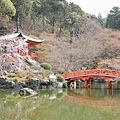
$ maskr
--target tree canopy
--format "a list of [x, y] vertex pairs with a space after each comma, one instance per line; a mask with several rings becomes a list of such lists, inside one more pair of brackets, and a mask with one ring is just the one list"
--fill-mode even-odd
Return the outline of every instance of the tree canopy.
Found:
[[120, 8], [118, 7], [113, 7], [111, 11], [110, 9], [110, 12], [107, 17], [107, 21], [106, 26], [107, 28], [111, 28], [115, 30], [120, 30]]
[[[94, 15], [89, 15], [82, 10], [80, 6], [73, 3], [74, 2], [69, 3], [65, 0], [1, 0], [0, 3], [0, 14], [5, 17], [12, 18], [13, 22], [14, 20], [15, 22], [18, 17], [20, 18], [20, 22], [22, 29], [25, 28], [32, 29], [36, 29], [40, 31], [44, 31], [54, 33], [61, 33], [63, 29], [64, 30], [66, 29], [69, 31], [70, 35], [70, 40], [72, 40], [72, 37], [77, 33], [81, 33], [81, 28], [84, 23], [85, 23], [86, 19], [89, 19], [90, 17], [87, 16], [91, 16], [91, 20], [92, 19], [93, 19], [100, 23], [101, 26], [104, 27], [111, 28], [116, 30], [120, 30], [120, 8], [118, 7], [113, 7], [106, 19], [103, 18], [101, 14], [100, 13], [97, 17]], [[83, 29], [82, 32], [84, 31]]]
[[6, 18], [9, 18], [15, 15], [16, 14], [16, 10], [12, 2], [10, 1], [12, 0], [1, 0], [0, 3], [0, 14]]

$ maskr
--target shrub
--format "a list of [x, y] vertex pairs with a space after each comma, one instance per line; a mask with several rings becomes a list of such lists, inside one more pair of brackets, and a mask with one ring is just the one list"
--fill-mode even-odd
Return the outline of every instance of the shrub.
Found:
[[57, 81], [59, 82], [63, 82], [65, 80], [63, 76], [59, 74], [58, 76], [57, 74]]
[[58, 68], [58, 73], [60, 74], [62, 74], [66, 71], [62, 68]]
[[42, 67], [46, 70], [51, 70], [52, 68], [52, 66], [48, 63], [41, 63], [41, 67]]

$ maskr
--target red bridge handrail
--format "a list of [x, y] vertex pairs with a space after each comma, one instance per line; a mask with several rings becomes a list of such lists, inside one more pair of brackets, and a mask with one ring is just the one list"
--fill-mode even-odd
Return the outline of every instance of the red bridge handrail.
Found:
[[69, 79], [73, 80], [77, 78], [83, 78], [83, 79], [87, 77], [90, 77], [88, 78], [93, 77], [91, 78], [95, 77], [99, 77], [100, 79], [100, 77], [111, 78], [120, 78], [120, 71], [115, 70], [103, 69], [87, 69], [89, 70], [84, 70], [76, 71], [68, 73], [62, 74], [62, 75], [65, 79]]

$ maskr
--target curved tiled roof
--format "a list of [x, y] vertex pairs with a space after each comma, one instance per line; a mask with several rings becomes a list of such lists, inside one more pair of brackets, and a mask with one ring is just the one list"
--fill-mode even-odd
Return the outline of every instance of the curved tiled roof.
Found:
[[6, 40], [14, 38], [19, 36], [21, 34], [19, 33], [13, 33], [13, 34], [2, 36], [1, 35], [0, 40]]
[[40, 43], [46, 41], [44, 40], [39, 40], [31, 38], [21, 33], [14, 33], [9, 35], [3, 36], [2, 37], [1, 35], [0, 40], [7, 40], [17, 37], [21, 36], [22, 37], [32, 42], [36, 42]]

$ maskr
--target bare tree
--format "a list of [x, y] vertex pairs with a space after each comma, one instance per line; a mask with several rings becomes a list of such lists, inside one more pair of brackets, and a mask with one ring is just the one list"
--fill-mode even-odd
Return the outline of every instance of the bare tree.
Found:
[[68, 39], [64, 40], [62, 39], [64, 38], [59, 38], [59, 40], [56, 40], [56, 38], [51, 38], [53, 39], [48, 38], [47, 42], [52, 45], [50, 46], [45, 60], [45, 61], [51, 64], [56, 71], [59, 68], [63, 68], [65, 71], [82, 69], [80, 68], [86, 63], [92, 63], [95, 59], [100, 53], [102, 48], [103, 42], [102, 34], [102, 30], [95, 22], [89, 21], [86, 23], [86, 27], [83, 28], [85, 29], [84, 32], [82, 34], [78, 34], [75, 38], [75, 39], [72, 44], [70, 44]]
[[[5, 71], [10, 71], [12, 64], [14, 67], [14, 65], [16, 66], [15, 70], [17, 67], [20, 68], [20, 62], [22, 63], [24, 63], [20, 61], [24, 61], [24, 59], [26, 56], [19, 55], [21, 54], [17, 52], [20, 51], [22, 51], [22, 53], [26, 53], [28, 50], [27, 44], [25, 39], [21, 38], [4, 39], [2, 39], [1, 37], [0, 41], [1, 39], [0, 46], [0, 60], [1, 58], [0, 65], [0, 72], [1, 76], [4, 72]], [[26, 55], [28, 55], [27, 53]]]

